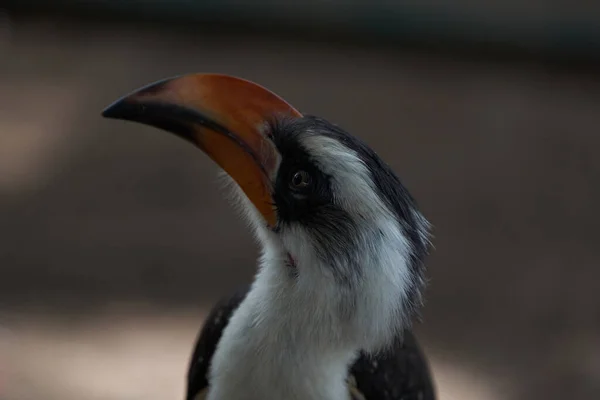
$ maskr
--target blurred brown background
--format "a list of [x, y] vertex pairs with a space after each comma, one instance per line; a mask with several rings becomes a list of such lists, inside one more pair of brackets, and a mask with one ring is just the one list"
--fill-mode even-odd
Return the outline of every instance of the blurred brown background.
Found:
[[184, 376], [193, 341], [208, 308], [219, 298], [252, 278], [256, 248], [246, 228], [222, 197], [215, 178], [217, 169], [203, 154], [179, 139], [147, 127], [101, 119], [100, 111], [117, 97], [146, 83], [186, 72], [219, 72], [242, 76], [274, 90], [304, 112], [323, 116], [366, 140], [397, 171], [435, 227], [435, 250], [428, 261], [430, 282], [423, 323], [416, 327], [434, 369], [440, 400], [600, 399], [600, 254], [596, 247], [600, 238], [600, 75], [596, 58], [600, 53], [600, 7], [593, 2], [530, 2], [526, 8], [518, 2], [443, 2], [427, 10], [365, 2], [232, 2], [57, 1], [50, 4], [23, 0], [0, 2], [0, 398], [4, 400], [51, 399], [145, 400], [183, 399]]

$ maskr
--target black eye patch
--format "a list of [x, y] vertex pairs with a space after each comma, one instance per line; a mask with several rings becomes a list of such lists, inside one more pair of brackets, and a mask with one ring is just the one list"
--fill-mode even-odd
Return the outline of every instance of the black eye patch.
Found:
[[[318, 207], [323, 206], [332, 202], [333, 198], [329, 185], [329, 178], [321, 172], [302, 154], [302, 149], [298, 152], [283, 154], [275, 186], [274, 199], [282, 222], [290, 222], [294, 221], [305, 222], [318, 211]], [[293, 184], [296, 180], [301, 180], [302, 184], [298, 185]], [[298, 177], [299, 174], [303, 176]]]
[[273, 196], [278, 212], [279, 219], [281, 223], [299, 222], [305, 224], [318, 215], [320, 207], [331, 205], [333, 198], [329, 183], [330, 179], [318, 167], [310, 155], [301, 144], [301, 138], [306, 135], [309, 128], [301, 123], [303, 120], [284, 121], [275, 122], [270, 128], [271, 137], [282, 157], [275, 183]]

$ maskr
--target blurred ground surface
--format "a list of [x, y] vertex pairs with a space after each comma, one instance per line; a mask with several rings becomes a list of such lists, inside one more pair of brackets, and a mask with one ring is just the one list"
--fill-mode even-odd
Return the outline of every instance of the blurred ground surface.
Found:
[[600, 77], [555, 71], [544, 66], [479, 63], [436, 56], [260, 38], [172, 34], [139, 27], [76, 25], [44, 21], [0, 24], [0, 396], [3, 400], [48, 399], [182, 399], [183, 377], [192, 342], [208, 307], [219, 297], [251, 278], [256, 250], [244, 225], [221, 199], [212, 162], [186, 143], [149, 128], [100, 119], [99, 111], [121, 94], [154, 80], [186, 72], [213, 71], [243, 76], [273, 89], [305, 112], [322, 115], [366, 139], [399, 173], [435, 226], [436, 249], [429, 262], [430, 285], [423, 323], [416, 328], [432, 360], [441, 400], [591, 399], [600, 397], [600, 313], [599, 288], [600, 190]]

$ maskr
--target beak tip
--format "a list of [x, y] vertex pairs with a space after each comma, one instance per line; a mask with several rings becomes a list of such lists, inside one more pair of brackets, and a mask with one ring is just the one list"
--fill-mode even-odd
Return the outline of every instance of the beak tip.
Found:
[[122, 118], [123, 114], [122, 100], [119, 100], [115, 102], [106, 107], [101, 113], [102, 117], [112, 119], [118, 119]]

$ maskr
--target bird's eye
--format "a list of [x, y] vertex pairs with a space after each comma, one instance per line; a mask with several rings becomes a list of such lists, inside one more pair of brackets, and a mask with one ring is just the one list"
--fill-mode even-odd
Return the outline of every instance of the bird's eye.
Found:
[[310, 174], [307, 171], [299, 170], [293, 174], [291, 180], [290, 185], [293, 189], [300, 190], [305, 189], [311, 185], [312, 181]]

